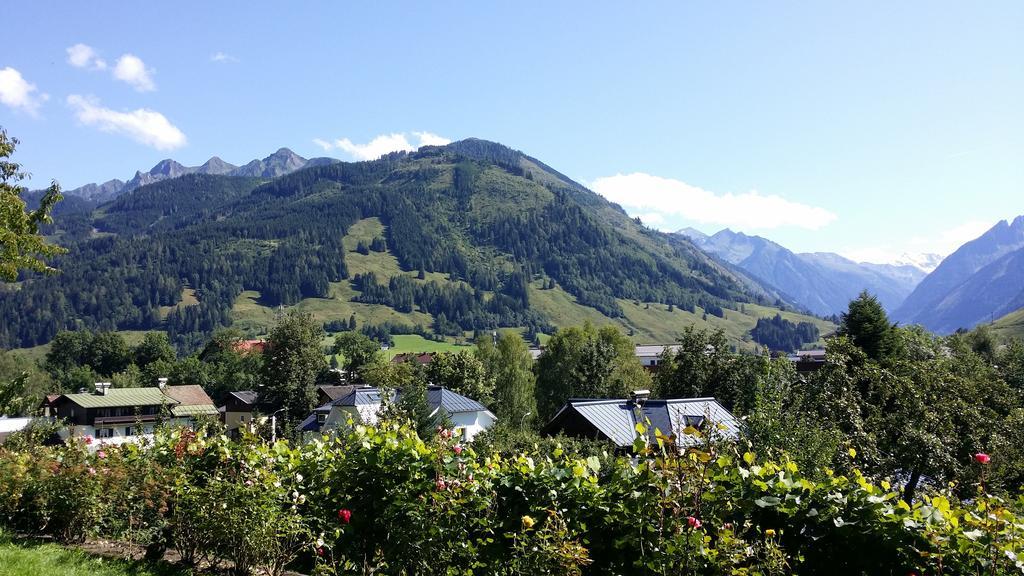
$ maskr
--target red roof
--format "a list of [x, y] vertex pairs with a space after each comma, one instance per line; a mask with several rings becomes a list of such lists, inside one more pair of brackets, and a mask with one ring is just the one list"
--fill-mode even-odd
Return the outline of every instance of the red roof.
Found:
[[410, 361], [414, 361], [422, 365], [429, 364], [433, 360], [435, 353], [424, 352], [419, 354], [409, 353], [398, 354], [392, 358], [392, 363], [398, 364]]
[[242, 340], [235, 343], [234, 347], [237, 352], [246, 352], [253, 351], [261, 353], [264, 352], [267, 346], [267, 341], [260, 339], [254, 339], [250, 340]]

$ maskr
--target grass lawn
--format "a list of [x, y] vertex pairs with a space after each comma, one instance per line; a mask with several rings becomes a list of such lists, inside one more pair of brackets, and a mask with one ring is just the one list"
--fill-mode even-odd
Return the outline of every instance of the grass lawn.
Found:
[[79, 550], [68, 549], [52, 543], [45, 544], [15, 543], [5, 536], [0, 535], [0, 574], [7, 576], [189, 576], [193, 572], [166, 565], [156, 565], [118, 560], [89, 555]]

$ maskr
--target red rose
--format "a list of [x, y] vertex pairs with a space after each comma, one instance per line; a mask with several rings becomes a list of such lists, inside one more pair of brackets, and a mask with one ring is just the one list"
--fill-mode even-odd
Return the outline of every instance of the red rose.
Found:
[[462, 453], [463, 449], [460, 445], [455, 445], [454, 447], [453, 445], [453, 450], [457, 456], [458, 455]]
[[351, 511], [347, 509], [340, 509], [338, 512], [338, 516], [341, 521], [346, 524], [350, 522], [351, 516]]
[[701, 528], [702, 524], [700, 520], [692, 516], [687, 516], [687, 523], [691, 529], [697, 529]]
[[986, 465], [990, 463], [990, 455], [980, 452], [974, 455], [974, 459], [978, 464]]
[[323, 548], [321, 547], [319, 548], [317, 548], [316, 552], [318, 556], [323, 556], [324, 552]]
[[436, 487], [438, 491], [443, 491], [445, 490], [447, 485], [445, 481], [442, 479], [438, 479], [436, 482]]

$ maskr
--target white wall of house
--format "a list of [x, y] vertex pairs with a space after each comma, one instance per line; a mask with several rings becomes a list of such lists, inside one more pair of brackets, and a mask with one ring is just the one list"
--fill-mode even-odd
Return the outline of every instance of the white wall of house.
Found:
[[448, 417], [459, 435], [460, 433], [463, 440], [470, 443], [477, 434], [492, 427], [496, 421], [494, 415], [486, 411], [480, 412], [463, 412], [449, 415]]
[[[154, 424], [148, 423], [138, 426], [133, 423], [97, 427], [86, 425], [78, 425], [62, 428], [59, 432], [60, 437], [65, 440], [72, 436], [79, 439], [87, 437], [92, 437], [94, 441], [90, 448], [95, 449], [104, 444], [115, 445], [133, 442], [138, 442], [144, 439], [153, 440]], [[173, 428], [185, 426], [190, 427], [194, 425], [192, 418], [174, 418], [164, 422], [164, 424]]]
[[[321, 429], [324, 433], [336, 429], [347, 424], [350, 418], [353, 422], [371, 425], [377, 423], [380, 404], [361, 406], [358, 410], [351, 406], [334, 406], [331, 411]], [[488, 411], [480, 412], [465, 412], [448, 415], [449, 419], [464, 441], [471, 441], [479, 433], [493, 426], [496, 421], [495, 416]]]

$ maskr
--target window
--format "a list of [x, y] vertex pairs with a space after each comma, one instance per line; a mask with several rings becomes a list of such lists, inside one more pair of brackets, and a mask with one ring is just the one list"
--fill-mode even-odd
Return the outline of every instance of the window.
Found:
[[132, 436], [133, 434], [133, 427], [129, 426], [125, 426], [125, 436]]
[[96, 430], [96, 438], [112, 438], [114, 434], [112, 433], [114, 432], [112, 428], [100, 428]]
[[325, 423], [327, 416], [327, 414], [320, 412], [322, 413], [317, 413], [317, 421], [320, 425], [321, 424]]

